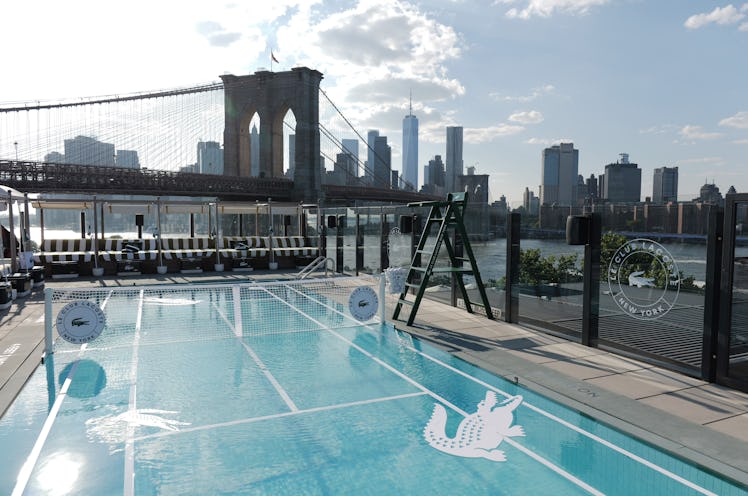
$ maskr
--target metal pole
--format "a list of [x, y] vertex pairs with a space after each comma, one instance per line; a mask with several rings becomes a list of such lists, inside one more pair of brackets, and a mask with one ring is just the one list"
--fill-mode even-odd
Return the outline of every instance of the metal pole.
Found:
[[94, 267], [98, 268], [98, 258], [99, 254], [98, 249], [98, 221], [97, 204], [96, 195], [93, 198], [93, 220], [94, 224], [93, 233], [93, 238], [94, 260]]
[[161, 219], [161, 207], [160, 196], [156, 201], [157, 209], [157, 226], [156, 226], [158, 237], [157, 235], [157, 240], [158, 256], [159, 266], [163, 266], [162, 249], [162, 242]]
[[[30, 236], [30, 223], [29, 204], [28, 193], [24, 193], [24, 229], [22, 233], [22, 243], [23, 251], [31, 251], [29, 246]], [[29, 266], [28, 269], [32, 269]]]
[[718, 207], [710, 207], [707, 240], [706, 267], [706, 278], [705, 285], [702, 346], [701, 378], [710, 382], [716, 382], [717, 362], [717, 353], [720, 312], [720, 294], [724, 220], [725, 215], [723, 210]]
[[360, 214], [356, 213], [355, 216], [356, 221], [355, 234], [355, 266], [356, 264], [355, 272], [358, 277], [360, 271], [363, 269], [364, 257], [364, 240], [363, 231], [360, 224]]
[[44, 209], [40, 206], [39, 210], [38, 211], [38, 215], [40, 223], [40, 243], [41, 243], [39, 248], [42, 250], [44, 249], [44, 243], [45, 237], [44, 230], [45, 232], [44, 215]]
[[10, 239], [10, 241], [11, 272], [16, 274], [17, 268], [17, 263], [16, 259], [17, 253], [16, 239], [14, 229], [13, 199], [11, 190], [8, 190], [8, 216]]
[[336, 220], [337, 218], [336, 227], [336, 268], [338, 273], [344, 273], [344, 253], [343, 249], [344, 245], [344, 231], [343, 224], [345, 221], [345, 215], [338, 215], [336, 210]]

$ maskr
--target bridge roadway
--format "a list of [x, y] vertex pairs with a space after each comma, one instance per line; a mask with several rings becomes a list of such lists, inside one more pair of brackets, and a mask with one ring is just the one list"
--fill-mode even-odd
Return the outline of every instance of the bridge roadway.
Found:
[[[216, 197], [222, 200], [245, 201], [267, 201], [268, 197], [276, 201], [294, 201], [294, 181], [284, 178], [268, 178], [215, 175], [99, 166], [48, 163], [22, 161], [0, 160], [0, 184], [10, 187], [22, 192], [47, 193], [116, 194], [163, 196], [203, 196]], [[323, 185], [320, 198], [328, 202], [349, 203], [353, 201], [381, 201], [402, 203], [437, 199], [429, 196], [407, 191], [351, 186]]]

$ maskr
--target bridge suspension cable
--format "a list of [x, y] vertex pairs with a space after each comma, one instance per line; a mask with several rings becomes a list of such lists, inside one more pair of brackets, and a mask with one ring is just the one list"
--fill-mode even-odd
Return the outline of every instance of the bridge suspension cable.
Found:
[[0, 159], [88, 165], [135, 167], [171, 171], [194, 171], [198, 141], [222, 141], [224, 123], [223, 100], [223, 83], [209, 83], [194, 87], [119, 96], [119, 95], [53, 102], [33, 102], [0, 106]]
[[[175, 172], [197, 172], [221, 174], [223, 170], [198, 170], [198, 143], [214, 142], [218, 150], [222, 147], [225, 118], [223, 82], [211, 82], [190, 87], [138, 93], [49, 101], [0, 103], [0, 160], [127, 167]], [[335, 172], [343, 175], [344, 184], [376, 186], [390, 183], [390, 178], [374, 164], [362, 161], [358, 154], [344, 148], [342, 140], [344, 135], [353, 135], [379, 164], [387, 162], [353, 125], [321, 87], [319, 126], [321, 149], [327, 168], [332, 170], [340, 154], [348, 155], [345, 160], [353, 159], [354, 167], [338, 167]], [[415, 189], [400, 178], [401, 189]], [[295, 133], [295, 126], [284, 120], [285, 126]]]
[[[320, 123], [320, 131], [336, 144], [338, 150], [342, 153], [347, 153], [343, 148], [342, 141], [334, 136], [338, 135], [341, 136], [350, 130], [354, 133], [359, 140], [364, 143], [364, 147], [370, 152], [376, 160], [384, 163], [388, 162], [374, 148], [373, 143], [369, 143], [359, 132], [324, 90], [320, 88], [320, 92], [339, 118], [346, 124], [347, 128], [344, 133], [341, 129], [335, 132], [331, 132]], [[362, 175], [371, 177], [375, 183], [384, 184], [390, 184], [390, 177], [381, 177], [382, 173], [376, 170], [375, 164], [364, 164], [357, 155], [354, 159], [357, 165], [357, 169], [361, 171]], [[401, 189], [408, 189], [412, 191], [416, 191], [415, 185], [410, 184], [401, 177], [398, 178], [399, 183], [398, 187]], [[329, 122], [336, 122], [333, 116], [328, 115], [326, 120]], [[320, 121], [323, 120], [321, 116]]]

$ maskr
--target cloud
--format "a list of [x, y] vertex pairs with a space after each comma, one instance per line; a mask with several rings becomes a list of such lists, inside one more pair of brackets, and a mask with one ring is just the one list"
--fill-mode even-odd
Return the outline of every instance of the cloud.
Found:
[[676, 160], [677, 165], [681, 166], [684, 165], [706, 165], [704, 164], [713, 165], [724, 165], [724, 157], [710, 156], [708, 157], [701, 157], [684, 159], [680, 160]]
[[723, 135], [720, 133], [708, 132], [704, 131], [702, 126], [692, 125], [686, 125], [678, 132], [684, 139], [692, 141], [701, 140], [708, 140], [717, 138]]
[[542, 122], [544, 119], [543, 114], [539, 112], [534, 110], [533, 111], [517, 112], [509, 116], [508, 120], [514, 122], [525, 125], [530, 124], [536, 124]]
[[556, 88], [552, 85], [548, 84], [532, 89], [529, 95], [525, 95], [515, 96], [503, 95], [497, 92], [493, 92], [489, 94], [490, 97], [498, 101], [504, 101], [525, 103], [536, 100], [539, 97], [553, 93]]
[[[724, 7], [717, 7], [709, 13], [703, 13], [690, 16], [685, 22], [684, 26], [689, 29], [698, 29], [712, 23], [720, 25], [729, 25], [738, 23], [746, 16], [745, 12], [748, 11], [748, 4], [744, 4], [739, 10], [731, 4]], [[746, 24], [742, 24], [739, 29], [743, 31], [747, 29]]]
[[530, 138], [523, 143], [536, 146], [543, 146], [548, 147], [562, 143], [570, 143], [574, 141], [569, 138], [552, 139], [538, 138], [532, 137], [534, 138]]
[[490, 142], [497, 138], [501, 137], [514, 135], [524, 131], [525, 127], [521, 126], [505, 124], [500, 124], [500, 125], [481, 128], [465, 128], [463, 132], [463, 138], [465, 143], [474, 144], [485, 143]]
[[677, 126], [670, 124], [663, 125], [655, 125], [648, 128], [643, 129], [639, 130], [639, 134], [652, 134], [657, 135], [669, 133], [680, 130]]
[[580, 15], [587, 14], [592, 7], [609, 3], [609, 0], [496, 0], [494, 4], [512, 4], [519, 3], [525, 6], [522, 8], [511, 8], [504, 15], [509, 18], [529, 19], [534, 16], [541, 17], [548, 17], [557, 12], [575, 15]]
[[733, 140], [732, 142], [733, 144], [744, 145], [748, 145], [748, 138], [744, 139]]
[[730, 117], [723, 119], [719, 122], [719, 125], [729, 127], [741, 129], [748, 129], [748, 111], [741, 111]]
[[407, 110], [408, 95], [412, 91], [414, 103], [428, 103], [456, 98], [465, 94], [465, 89], [461, 82], [448, 74], [446, 62], [462, 56], [464, 42], [453, 28], [439, 22], [413, 5], [395, 0], [362, 0], [350, 8], [329, 13], [323, 13], [310, 7], [299, 7], [276, 31], [278, 49], [289, 65], [304, 65], [315, 68], [324, 74], [323, 87], [333, 101], [342, 106], [341, 111], [350, 118], [355, 127], [368, 120], [367, 115], [371, 115], [370, 107], [399, 109], [398, 127]]

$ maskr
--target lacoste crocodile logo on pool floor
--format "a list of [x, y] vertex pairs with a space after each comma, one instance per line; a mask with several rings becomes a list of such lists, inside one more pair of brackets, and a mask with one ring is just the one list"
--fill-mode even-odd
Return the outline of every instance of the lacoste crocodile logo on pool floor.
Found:
[[519, 425], [511, 426], [514, 419], [513, 411], [523, 402], [522, 396], [517, 395], [499, 403], [495, 392], [488, 391], [484, 399], [478, 403], [476, 412], [464, 418], [458, 426], [455, 437], [451, 438], [447, 437], [445, 431], [447, 416], [445, 408], [439, 404], [435, 405], [431, 418], [424, 429], [424, 439], [435, 449], [451, 455], [474, 458], [484, 458], [495, 461], [506, 461], [504, 451], [496, 449], [505, 437], [524, 436], [524, 429]]

